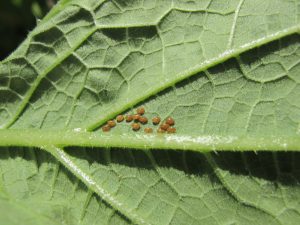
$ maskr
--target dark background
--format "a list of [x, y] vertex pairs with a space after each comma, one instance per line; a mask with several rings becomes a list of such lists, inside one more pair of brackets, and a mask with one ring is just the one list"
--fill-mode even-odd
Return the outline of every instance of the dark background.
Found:
[[29, 32], [36, 26], [37, 20], [43, 18], [45, 15], [58, 0], [0, 0], [0, 61], [7, 57], [10, 53], [14, 51], [18, 46], [26, 37]]

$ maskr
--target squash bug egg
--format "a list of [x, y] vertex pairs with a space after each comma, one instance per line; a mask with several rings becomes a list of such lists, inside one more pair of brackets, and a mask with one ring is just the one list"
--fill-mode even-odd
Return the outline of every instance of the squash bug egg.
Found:
[[146, 124], [148, 121], [149, 120], [145, 117], [141, 116], [139, 119], [139, 122], [143, 123], [141, 124]]
[[131, 122], [133, 120], [133, 116], [131, 115], [126, 115], [126, 122]]
[[138, 131], [140, 128], [140, 124], [136, 123], [134, 123], [131, 125], [133, 130], [136, 131]]
[[176, 128], [174, 127], [170, 127], [167, 129], [167, 133], [176, 133]]
[[133, 120], [138, 121], [139, 121], [139, 120], [141, 116], [138, 114], [134, 114], [133, 116]]
[[122, 115], [118, 115], [116, 118], [117, 122], [119, 122], [119, 123], [123, 121], [124, 120], [124, 116]]
[[161, 124], [160, 127], [161, 129], [166, 131], [170, 126], [169, 124], [165, 123], [163, 124]]
[[172, 117], [168, 117], [166, 120], [166, 123], [171, 126], [173, 126], [175, 123], [174, 119]]
[[166, 131], [160, 128], [158, 128], [157, 131], [157, 133], [165, 133]]
[[103, 126], [102, 129], [103, 132], [107, 132], [111, 130], [109, 129], [111, 129], [109, 125], [108, 126], [107, 124]]
[[144, 130], [145, 133], [152, 133], [153, 131], [153, 129], [149, 127], [146, 127]]
[[146, 112], [145, 111], [144, 107], [140, 107], [137, 109], [137, 113], [140, 115], [142, 115]]
[[109, 120], [107, 123], [108, 126], [112, 128], [112, 127], [116, 126], [116, 122], [113, 120]]
[[152, 119], [152, 123], [155, 125], [159, 124], [161, 120], [160, 117], [155, 117], [153, 118]]

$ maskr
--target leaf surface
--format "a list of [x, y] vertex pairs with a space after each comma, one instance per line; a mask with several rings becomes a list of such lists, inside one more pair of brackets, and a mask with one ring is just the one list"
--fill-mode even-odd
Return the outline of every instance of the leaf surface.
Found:
[[[298, 1], [162, 1], [61, 1], [31, 33], [21, 46], [9, 57], [0, 64], [0, 138], [1, 152], [0, 165], [2, 176], [0, 184], [0, 206], [10, 213], [0, 213], [0, 219], [8, 224], [17, 224], [21, 218], [27, 224], [129, 224], [295, 224], [300, 222], [299, 201], [299, 154], [291, 150], [299, 150], [300, 95], [299, 86], [300, 58]], [[100, 126], [120, 113], [134, 113], [138, 105], [144, 105], [149, 120], [156, 115], [164, 119], [171, 115], [175, 120], [176, 134], [157, 135], [155, 125], [146, 125], [155, 129], [154, 134], [145, 135], [142, 130], [135, 133], [127, 123], [120, 123], [107, 134], [101, 131]], [[255, 154], [248, 152], [200, 153], [213, 150], [268, 150], [273, 152]], [[289, 153], [276, 153], [275, 150], [289, 150]], [[31, 147], [42, 148], [53, 155], [46, 153]], [[198, 151], [174, 151], [174, 149]]]

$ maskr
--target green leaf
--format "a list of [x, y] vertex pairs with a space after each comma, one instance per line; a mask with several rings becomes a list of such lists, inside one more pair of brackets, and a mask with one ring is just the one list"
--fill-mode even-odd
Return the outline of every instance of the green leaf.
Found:
[[[0, 138], [0, 169], [2, 176], [0, 183], [0, 220], [8, 224], [18, 224], [22, 220], [26, 224], [242, 224], [296, 224], [300, 222], [299, 155], [300, 143], [300, 92], [299, 87], [300, 57], [300, 18], [297, 9], [300, 1], [249, 1], [147, 1], [93, 1], [64, 0], [59, 2], [29, 35], [22, 45], [9, 57], [0, 64]], [[144, 106], [149, 120], [154, 116], [160, 116], [163, 120], [171, 115], [175, 120], [176, 134], [156, 134], [157, 127], [151, 124], [146, 125], [155, 129], [154, 134], [145, 134], [142, 129], [135, 133], [127, 122], [120, 123], [108, 133], [101, 132], [101, 126], [120, 113], [133, 113], [140, 104]], [[271, 152], [249, 152], [267, 150]]]

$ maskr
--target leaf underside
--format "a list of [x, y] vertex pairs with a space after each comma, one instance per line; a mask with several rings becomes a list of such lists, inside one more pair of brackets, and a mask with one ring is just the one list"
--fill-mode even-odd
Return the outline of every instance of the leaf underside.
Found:
[[[61, 0], [55, 8], [44, 18], [15, 52], [0, 64], [0, 147], [0, 224], [65, 224], [280, 224], [298, 224], [300, 220], [300, 169], [299, 165], [300, 99], [300, 23], [300, 0], [287, 1], [283, 0], [199, 1], [175, 0], [171, 1], [75, 0]], [[176, 135], [143, 135], [143, 129], [135, 133], [125, 121], [119, 124], [106, 135], [99, 128], [108, 120], [120, 113], [133, 113], [139, 105], [144, 105], [148, 119], [158, 115], [163, 119], [172, 116], [176, 122]], [[20, 131], [33, 136], [27, 140], [21, 139]], [[242, 152], [217, 152], [222, 149], [231, 150], [245, 150]], [[66, 145], [62, 132], [70, 136]], [[280, 150], [257, 153], [252, 150]], [[266, 137], [265, 144], [260, 144], [261, 137]], [[70, 135], [77, 132], [79, 139]], [[122, 146], [113, 143], [122, 140]], [[157, 130], [153, 124], [146, 125]], [[93, 144], [86, 144], [90, 138]]]

